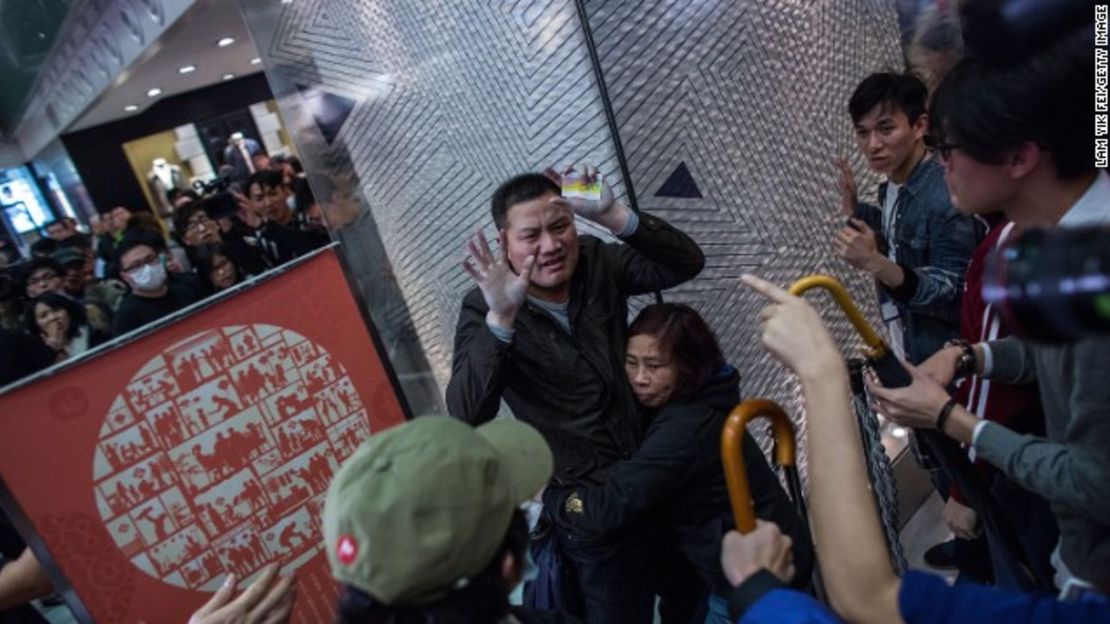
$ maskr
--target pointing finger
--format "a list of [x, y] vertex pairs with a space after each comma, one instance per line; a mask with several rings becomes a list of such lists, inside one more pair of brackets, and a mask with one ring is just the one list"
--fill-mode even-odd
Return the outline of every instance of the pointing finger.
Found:
[[741, 278], [742, 283], [758, 293], [777, 303], [783, 303], [789, 300], [792, 296], [788, 292], [769, 282], [751, 274], [743, 274]]

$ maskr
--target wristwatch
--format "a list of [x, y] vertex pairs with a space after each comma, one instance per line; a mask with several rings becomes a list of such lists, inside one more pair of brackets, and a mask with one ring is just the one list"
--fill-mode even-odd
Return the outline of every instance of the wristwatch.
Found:
[[945, 347], [958, 347], [963, 351], [957, 360], [955, 370], [957, 375], [962, 376], [973, 375], [977, 370], [978, 361], [974, 350], [971, 344], [967, 340], [954, 339], [947, 342]]

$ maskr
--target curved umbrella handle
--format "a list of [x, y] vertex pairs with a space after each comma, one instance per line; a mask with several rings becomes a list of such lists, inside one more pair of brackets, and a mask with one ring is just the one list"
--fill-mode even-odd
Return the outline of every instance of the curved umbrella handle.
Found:
[[842, 309], [867, 345], [872, 348], [871, 358], [877, 359], [890, 349], [879, 335], [869, 324], [854, 302], [844, 285], [836, 279], [830, 276], [817, 274], [804, 277], [796, 281], [789, 287], [788, 291], [795, 296], [801, 296], [809, 290], [816, 288], [827, 290]]
[[866, 320], [841, 282], [827, 275], [812, 275], [800, 279], [793, 283], [788, 290], [797, 297], [811, 289], [818, 288], [827, 290], [844, 312], [870, 349], [868, 360], [872, 368], [886, 387], [904, 387], [911, 384], [912, 377], [887, 345]]
[[773, 401], [762, 399], [751, 399], [743, 402], [734, 408], [726, 419], [722, 432], [721, 443], [721, 452], [727, 487], [736, 527], [743, 534], [749, 533], [755, 529], [756, 519], [750, 488], [743, 458], [743, 437], [747, 423], [753, 419], [762, 417], [771, 420], [775, 441], [775, 462], [784, 467], [795, 467], [796, 454], [795, 429], [784, 410]]

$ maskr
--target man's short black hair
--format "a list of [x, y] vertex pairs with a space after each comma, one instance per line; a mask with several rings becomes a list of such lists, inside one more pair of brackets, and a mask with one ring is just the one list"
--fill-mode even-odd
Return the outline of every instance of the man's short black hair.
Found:
[[267, 188], [281, 188], [284, 183], [284, 177], [280, 171], [272, 169], [263, 169], [255, 172], [249, 179], [247, 187], [248, 194], [251, 187], [257, 184], [264, 190]]
[[888, 72], [873, 73], [863, 80], [856, 88], [849, 101], [849, 111], [854, 125], [876, 107], [892, 107], [904, 113], [912, 125], [926, 112], [927, 87], [919, 78], [911, 74], [903, 74]]
[[59, 277], [65, 277], [66, 273], [64, 266], [50, 256], [37, 256], [32, 258], [22, 265], [19, 275], [20, 293], [26, 292], [27, 283], [33, 273], [44, 268], [48, 268]]
[[289, 164], [293, 169], [295, 174], [303, 173], [303, 167], [300, 161], [296, 156], [290, 155], [278, 155], [271, 158], [271, 162], [275, 165], [280, 165]]
[[190, 218], [195, 214], [199, 212], [206, 213], [203, 203], [197, 202], [192, 202], [181, 205], [175, 208], [173, 215], [174, 232], [183, 237], [184, 237]]
[[78, 233], [60, 241], [57, 241], [56, 251], [71, 247], [83, 250], [91, 250], [91, 240], [88, 236]]
[[1058, 178], [1064, 180], [1081, 178], [1095, 170], [1090, 143], [1094, 96], [1092, 37], [1091, 27], [1084, 27], [1066, 35], [1036, 54], [1007, 66], [988, 65], [981, 61], [967, 59], [955, 67], [938, 86], [931, 105], [931, 132], [937, 143], [952, 145], [976, 160], [991, 163], [1002, 162], [1008, 153], [1028, 142], [1033, 142], [1052, 155]]
[[124, 236], [116, 248], [115, 253], [115, 260], [122, 270], [122, 258], [125, 253], [138, 246], [144, 245], [152, 248], [155, 252], [162, 253], [167, 251], [167, 244], [164, 238], [151, 230], [146, 228], [136, 228], [128, 231]]
[[508, 210], [514, 205], [535, 199], [549, 193], [560, 194], [562, 190], [558, 184], [543, 174], [537, 173], [524, 173], [516, 176], [502, 183], [492, 195], [491, 204], [491, 215], [498, 229], [504, 229], [506, 223]]
[[30, 249], [32, 255], [37, 256], [50, 256], [57, 248], [58, 244], [56, 240], [48, 237], [43, 237], [31, 244]]

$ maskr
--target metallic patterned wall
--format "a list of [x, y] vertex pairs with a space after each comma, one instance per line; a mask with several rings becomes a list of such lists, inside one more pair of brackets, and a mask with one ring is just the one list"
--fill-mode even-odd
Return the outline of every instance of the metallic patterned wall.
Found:
[[[794, 384], [781, 376], [755, 344], [753, 314], [761, 304], [739, 287], [738, 275], [749, 269], [781, 282], [817, 270], [846, 276], [843, 265], [829, 257], [829, 239], [840, 221], [830, 159], [836, 155], [856, 156], [845, 101], [855, 83], [872, 70], [901, 66], [894, 0], [655, 0], [587, 0], [583, 5], [617, 122], [614, 129], [607, 122], [581, 16], [573, 0], [404, 0], [349, 2], [345, 0], [240, 0], [283, 112], [309, 165], [327, 178], [313, 182], [350, 190], [354, 208], [334, 222], [378, 326], [427, 358], [400, 372], [418, 378], [424, 365], [439, 386], [447, 380], [457, 305], [471, 283], [460, 267], [465, 236], [481, 226], [491, 233], [487, 204], [492, 188], [512, 174], [571, 159], [596, 163], [625, 192], [616, 157], [616, 141], [624, 146], [638, 204], [685, 228], [704, 246], [710, 261], [703, 276], [669, 296], [696, 304], [716, 327], [732, 361], [742, 370], [745, 394], [774, 397], [798, 409]], [[850, 279], [853, 289], [869, 301], [867, 284]], [[381, 279], [395, 285], [392, 291], [374, 291]], [[851, 334], [841, 321], [836, 332], [847, 339]]]
[[[866, 309], [873, 306], [870, 284], [831, 254], [831, 236], [842, 223], [831, 161], [836, 156], [853, 157], [862, 175], [866, 166], [858, 158], [846, 101], [857, 83], [870, 72], [901, 66], [897, 18], [892, 2], [770, 0], [693, 2], [682, 0], [643, 2], [587, 0], [585, 5], [639, 205], [681, 227], [701, 243], [707, 254], [707, 268], [696, 280], [675, 290], [669, 297], [692, 304], [710, 320], [731, 362], [741, 371], [743, 396], [759, 396], [779, 400], [793, 415], [802, 413], [796, 385], [758, 344], [756, 315], [765, 302], [751, 295], [737, 280], [743, 272], [753, 272], [784, 285], [808, 273], [823, 272], [845, 279]], [[853, 330], [824, 294], [808, 295], [821, 307], [845, 346], [856, 343]]]

